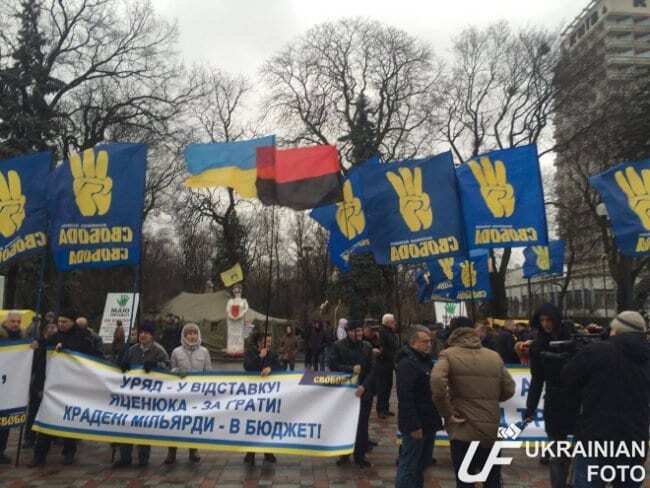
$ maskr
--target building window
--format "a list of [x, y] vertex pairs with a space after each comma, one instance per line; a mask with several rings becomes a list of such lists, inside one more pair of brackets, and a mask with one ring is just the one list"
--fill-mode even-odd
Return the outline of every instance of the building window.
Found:
[[574, 304], [575, 308], [580, 309], [584, 308], [583, 307], [583, 301], [582, 290], [576, 290], [572, 293], [574, 293]]
[[584, 290], [584, 305], [585, 309], [591, 309], [593, 301], [592, 290]]
[[633, 3], [634, 7], [641, 8], [647, 8], [647, 0], [633, 0]]

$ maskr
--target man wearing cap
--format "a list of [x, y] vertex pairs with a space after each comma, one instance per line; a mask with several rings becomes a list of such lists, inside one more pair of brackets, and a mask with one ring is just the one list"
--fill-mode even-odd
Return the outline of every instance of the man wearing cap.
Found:
[[[72, 310], [67, 309], [60, 312], [58, 318], [57, 325], [58, 331], [46, 341], [49, 346], [55, 346], [55, 351], [60, 351], [63, 349], [99, 357], [103, 356], [102, 351], [96, 348], [92, 336], [88, 330], [84, 330], [78, 327], [75, 323], [76, 313]], [[44, 465], [53, 440], [52, 436], [39, 433], [35, 444], [33, 461], [29, 464], [29, 467], [35, 467]], [[73, 463], [77, 448], [77, 440], [66, 438], [63, 442], [63, 465], [69, 465]]]
[[[633, 443], [647, 447], [649, 438], [650, 418], [650, 349], [645, 337], [647, 326], [642, 316], [636, 311], [623, 311], [611, 322], [609, 340], [593, 343], [577, 353], [563, 369], [562, 374], [567, 385], [580, 393], [581, 413], [578, 419], [576, 439], [585, 445], [589, 441], [613, 441], [617, 447], [623, 444], [630, 450]], [[620, 456], [616, 458], [598, 458], [578, 457], [575, 462], [575, 473], [574, 488], [595, 487], [605, 487], [605, 482], [590, 474], [599, 472], [601, 466], [615, 466], [617, 477], [613, 485], [633, 488], [642, 486], [643, 482], [630, 479], [630, 469], [636, 468], [636, 473], [641, 472], [646, 456], [633, 458]], [[620, 478], [624, 472], [628, 475], [626, 479]]]
[[[156, 369], [165, 371], [170, 369], [170, 358], [163, 346], [154, 340], [155, 330], [154, 322], [146, 321], [140, 325], [138, 332], [138, 342], [128, 349], [121, 360], [120, 367], [124, 373], [135, 367], [142, 367], [147, 374]], [[118, 468], [130, 466], [132, 462], [133, 445], [130, 444], [126, 445], [120, 445], [120, 458], [113, 466]], [[140, 467], [147, 466], [149, 462], [151, 446], [138, 446], [138, 463]]]
[[[361, 467], [370, 467], [371, 465], [366, 458], [369, 445], [368, 437], [369, 419], [372, 403], [372, 385], [374, 381], [373, 366], [373, 354], [371, 346], [363, 340], [363, 328], [361, 322], [348, 322], [347, 327], [347, 337], [336, 342], [332, 349], [332, 353], [329, 359], [329, 364], [331, 371], [348, 373], [358, 377], [357, 397], [361, 398], [359, 420], [354, 450], [354, 462]], [[342, 456], [336, 464], [342, 465], [349, 462], [349, 456]]]

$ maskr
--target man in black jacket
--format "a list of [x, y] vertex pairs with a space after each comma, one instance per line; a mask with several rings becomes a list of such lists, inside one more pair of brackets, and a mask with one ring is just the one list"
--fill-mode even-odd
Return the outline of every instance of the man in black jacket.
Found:
[[[96, 349], [94, 340], [89, 331], [79, 328], [75, 323], [76, 313], [71, 310], [66, 310], [59, 313], [57, 325], [59, 330], [47, 340], [48, 346], [54, 346], [57, 352], [64, 349], [89, 355], [101, 358], [103, 355], [102, 351]], [[28, 467], [35, 467], [44, 465], [53, 439], [51, 436], [39, 433], [36, 442], [34, 450], [34, 458]], [[77, 448], [77, 440], [67, 438], [63, 440], [63, 465], [69, 465], [73, 463]]]
[[414, 326], [407, 345], [397, 354], [398, 427], [403, 437], [399, 452], [399, 463], [396, 478], [396, 488], [422, 488], [424, 481], [423, 475], [432, 458], [435, 431], [442, 429], [442, 423], [433, 403], [430, 382], [432, 363], [431, 351], [432, 337], [428, 329], [421, 326]]
[[499, 354], [506, 365], [511, 364], [519, 364], [520, 362], [515, 350], [515, 345], [516, 341], [515, 332], [516, 326], [514, 320], [506, 320], [502, 327], [498, 332], [495, 338], [496, 350]]
[[[565, 384], [561, 369], [568, 363], [569, 355], [552, 347], [551, 342], [570, 340], [574, 331], [570, 324], [562, 322], [560, 311], [551, 303], [540, 306], [532, 318], [531, 325], [538, 330], [538, 334], [530, 349], [531, 382], [527, 400], [527, 420], [532, 423], [537, 417], [537, 409], [543, 389], [545, 391], [544, 406], [544, 417], [546, 433], [551, 441], [565, 441], [569, 435], [574, 433], [580, 403], [575, 392]], [[565, 488], [571, 459], [561, 458], [550, 459], [549, 467], [552, 488]]]
[[[285, 371], [277, 354], [272, 348], [272, 336], [269, 334], [260, 333], [253, 338], [255, 346], [251, 345], [245, 352], [244, 361], [244, 370], [250, 372], [258, 372], [263, 376], [267, 376], [276, 371]], [[251, 467], [255, 465], [255, 452], [248, 452], [245, 456], [244, 463]], [[276, 457], [271, 453], [264, 453], [264, 460], [271, 463], [276, 463]]]
[[[624, 442], [630, 452], [634, 452], [632, 445], [644, 446], [647, 454], [650, 423], [650, 348], [645, 339], [646, 322], [638, 312], [626, 311], [619, 314], [611, 323], [609, 340], [596, 342], [584, 348], [565, 366], [562, 373], [566, 384], [580, 393], [581, 408], [576, 435], [577, 440], [583, 443], [590, 441], [610, 441], [619, 446]], [[644, 475], [639, 482], [630, 478], [634, 468], [637, 478], [642, 471], [646, 456], [633, 458], [623, 456], [615, 458], [580, 458], [576, 459], [574, 488], [605, 487], [605, 482], [592, 476], [603, 466], [616, 466], [617, 479], [614, 483], [615, 487], [633, 488], [642, 486]], [[626, 479], [622, 477], [623, 467], [627, 468]]]
[[[349, 322], [346, 327], [347, 337], [336, 342], [332, 350], [329, 364], [331, 371], [349, 373], [358, 377], [357, 397], [361, 398], [359, 420], [353, 456], [356, 464], [361, 467], [371, 467], [370, 463], [366, 458], [369, 445], [368, 439], [369, 419], [372, 403], [372, 387], [374, 380], [374, 359], [371, 345], [363, 340], [363, 326], [359, 323]], [[349, 456], [342, 456], [336, 464], [341, 465], [349, 462]]]
[[379, 418], [384, 419], [394, 415], [389, 409], [389, 402], [392, 388], [395, 365], [395, 358], [399, 348], [399, 337], [396, 332], [396, 322], [393, 314], [385, 314], [382, 318], [382, 324], [379, 335], [380, 354], [376, 361], [377, 414]]

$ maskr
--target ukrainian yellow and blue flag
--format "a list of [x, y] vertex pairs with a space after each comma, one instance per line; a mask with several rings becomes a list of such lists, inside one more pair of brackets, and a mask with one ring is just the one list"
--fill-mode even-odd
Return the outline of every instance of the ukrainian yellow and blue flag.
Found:
[[241, 141], [219, 143], [197, 144], [190, 144], [185, 150], [185, 156], [187, 168], [191, 175], [184, 183], [186, 187], [197, 188], [229, 187], [233, 189], [243, 198], [257, 198], [256, 182], [257, 178], [257, 150], [261, 148], [275, 147], [275, 135], [260, 138]]

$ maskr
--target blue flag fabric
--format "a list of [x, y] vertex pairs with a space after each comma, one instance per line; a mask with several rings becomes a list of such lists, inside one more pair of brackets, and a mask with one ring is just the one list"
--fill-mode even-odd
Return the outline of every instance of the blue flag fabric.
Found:
[[363, 183], [361, 172], [368, 166], [380, 164], [379, 156], [375, 156], [359, 165], [355, 165], [349, 172], [343, 184], [343, 200], [338, 203], [313, 209], [309, 215], [330, 233], [328, 247], [332, 261], [342, 272], [349, 272], [349, 260], [351, 253], [369, 252], [369, 239], [367, 229], [367, 221], [364, 210]]
[[550, 241], [548, 246], [535, 246], [527, 247], [523, 252], [525, 259], [523, 270], [523, 278], [529, 278], [539, 275], [562, 275], [564, 271], [565, 242], [561, 240]]
[[276, 142], [275, 136], [271, 135], [255, 139], [231, 142], [198, 144], [191, 144], [186, 147], [184, 151], [188, 171], [193, 175], [197, 175], [207, 170], [231, 167], [235, 167], [241, 170], [256, 170], [257, 154], [257, 149], [266, 147], [275, 146]]
[[51, 218], [50, 225], [50, 237], [55, 263], [59, 271], [67, 271], [78, 268], [103, 268], [122, 265], [139, 265], [144, 198], [147, 146], [142, 144], [109, 144], [86, 150], [81, 154], [74, 154], [53, 172], [48, 205]]
[[0, 264], [5, 265], [16, 259], [24, 257], [33, 252], [45, 250], [47, 246], [47, 190], [46, 186], [52, 158], [51, 152], [42, 152], [33, 154], [0, 161]]
[[467, 238], [470, 248], [501, 248], [548, 244], [547, 225], [542, 182], [536, 145], [530, 145], [511, 149], [494, 151], [477, 157], [460, 166], [457, 171]]
[[416, 280], [418, 300], [422, 302], [430, 300], [433, 295], [459, 301], [465, 301], [473, 299], [480, 300], [490, 299], [492, 295], [489, 272], [488, 259], [488, 253], [483, 250], [472, 250], [469, 260], [461, 257], [447, 257], [427, 262], [424, 270], [419, 271], [416, 276]]
[[371, 249], [378, 264], [401, 264], [421, 262], [447, 256], [464, 254], [466, 252], [462, 226], [462, 219], [451, 153], [447, 152], [424, 160], [410, 160], [366, 167], [363, 172], [364, 207]]
[[590, 183], [597, 191], [606, 207], [614, 235], [616, 245], [622, 254], [629, 256], [641, 256], [650, 254], [650, 159], [641, 161], [622, 163], [600, 174], [590, 177]]

